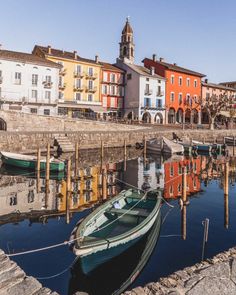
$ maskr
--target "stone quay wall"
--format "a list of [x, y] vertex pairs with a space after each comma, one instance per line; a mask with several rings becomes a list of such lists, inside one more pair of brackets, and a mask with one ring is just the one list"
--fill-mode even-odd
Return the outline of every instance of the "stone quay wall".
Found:
[[217, 255], [212, 259], [207, 260], [190, 267], [187, 267], [182, 270], [176, 272], [165, 278], [160, 278], [158, 282], [153, 282], [148, 284], [144, 287], [138, 287], [130, 291], [126, 291], [123, 295], [195, 295], [236, 295], [236, 247]]
[[22, 131], [18, 132], [14, 131], [0, 131], [0, 150], [4, 151], [27, 152], [36, 151], [39, 146], [42, 150], [46, 150], [46, 146], [48, 142], [53, 146], [55, 137], [66, 135], [72, 143], [78, 142], [81, 149], [100, 148], [102, 140], [105, 147], [120, 147], [124, 146], [124, 139], [127, 145], [135, 145], [136, 142], [142, 142], [144, 137], [148, 140], [155, 137], [165, 136], [171, 139], [173, 130], [179, 137], [187, 136], [193, 139], [202, 141], [205, 140], [213, 142], [216, 140], [222, 142], [224, 136], [236, 136], [236, 130], [216, 130], [212, 131], [208, 130], [178, 130], [180, 129], [172, 130], [158, 130], [158, 128], [141, 128], [143, 129], [125, 130], [97, 131], [66, 131], [68, 132], [60, 131], [40, 131], [36, 132]]
[[54, 295], [58, 295], [58, 293], [54, 292], [47, 288], [44, 288], [39, 281], [32, 277], [28, 277], [22, 269], [14, 262], [10, 260], [2, 250], [0, 250], [0, 266], [1, 264], [0, 271], [0, 295]]

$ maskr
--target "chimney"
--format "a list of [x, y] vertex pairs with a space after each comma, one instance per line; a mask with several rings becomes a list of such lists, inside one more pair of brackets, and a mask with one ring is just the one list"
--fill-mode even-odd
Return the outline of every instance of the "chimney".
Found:
[[52, 46], [48, 45], [48, 54], [51, 54], [51, 47]]
[[74, 53], [74, 59], [77, 59], [77, 51], [72, 52]]
[[155, 67], [150, 67], [150, 75], [152, 75], [152, 77], [155, 73]]
[[156, 54], [153, 54], [152, 58], [155, 63], [156, 61]]
[[164, 58], [162, 57], [160, 57], [159, 61], [162, 62], [164, 61]]
[[0, 44], [0, 50], [2, 50], [2, 46], [4, 45]]
[[208, 79], [205, 79], [205, 83], [208, 83]]
[[95, 62], [98, 63], [99, 61], [99, 56], [97, 55], [95, 55]]
[[174, 66], [177, 66], [177, 63], [173, 63]]

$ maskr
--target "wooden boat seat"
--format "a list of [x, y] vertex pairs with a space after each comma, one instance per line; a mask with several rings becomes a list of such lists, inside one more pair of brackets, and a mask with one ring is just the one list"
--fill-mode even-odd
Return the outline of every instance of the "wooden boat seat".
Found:
[[143, 212], [145, 211], [140, 212], [139, 210], [135, 210], [119, 209], [113, 208], [108, 212], [113, 213], [120, 215], [125, 214], [135, 216], [144, 217], [146, 217], [150, 214], [147, 212]]

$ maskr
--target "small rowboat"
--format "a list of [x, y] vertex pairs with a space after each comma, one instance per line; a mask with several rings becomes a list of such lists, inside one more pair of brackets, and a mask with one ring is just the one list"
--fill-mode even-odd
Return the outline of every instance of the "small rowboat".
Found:
[[166, 138], [164, 137], [163, 137], [160, 139], [155, 138], [148, 141], [147, 142], [147, 149], [149, 152], [158, 153], [162, 153], [171, 155], [184, 152], [184, 149], [182, 145]]
[[121, 254], [139, 240], [151, 228], [160, 212], [161, 202], [162, 190], [153, 190], [145, 193], [137, 190], [129, 189], [130, 190], [123, 191], [114, 198], [108, 201], [96, 209], [81, 222], [73, 231], [70, 239], [71, 241], [75, 240], [73, 251], [76, 255], [80, 257], [81, 268], [85, 275], [89, 273], [100, 265]]
[[[32, 170], [36, 169], [37, 163], [37, 157], [35, 156], [19, 154], [15, 153], [5, 152], [1, 152], [1, 158], [3, 163], [7, 165], [8, 165], [25, 169], [32, 169]], [[53, 171], [62, 171], [65, 169], [65, 165], [63, 161], [58, 160], [54, 158], [50, 158], [50, 170]], [[42, 157], [40, 163], [40, 169], [45, 171], [46, 169], [46, 157]]]

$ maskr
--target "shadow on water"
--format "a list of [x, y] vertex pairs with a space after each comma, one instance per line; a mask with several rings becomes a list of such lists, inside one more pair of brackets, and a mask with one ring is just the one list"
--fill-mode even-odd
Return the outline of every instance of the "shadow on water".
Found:
[[120, 294], [132, 284], [145, 266], [154, 251], [159, 236], [161, 225], [161, 214], [159, 214], [153, 226], [145, 236], [134, 245], [128, 249], [128, 250], [99, 267], [89, 275], [84, 275], [81, 268], [79, 258], [73, 267], [71, 273], [71, 277], [69, 285], [69, 290], [68, 294], [72, 295], [78, 291], [85, 292], [91, 295], [116, 295]]

